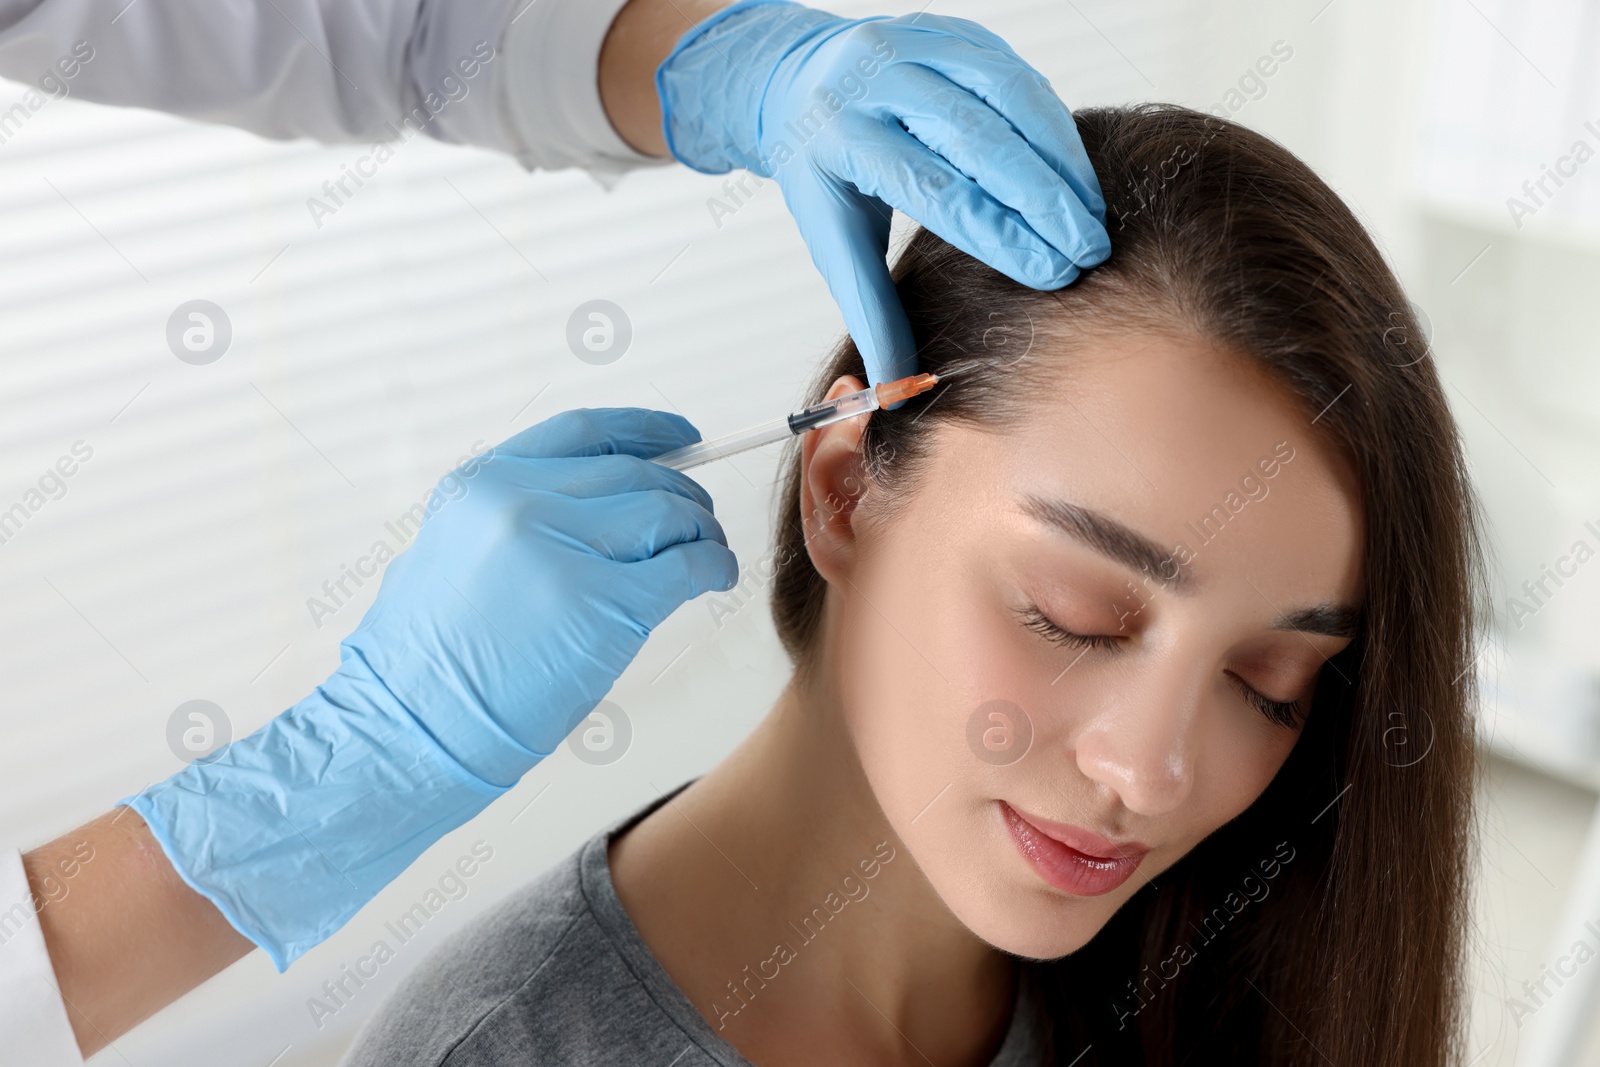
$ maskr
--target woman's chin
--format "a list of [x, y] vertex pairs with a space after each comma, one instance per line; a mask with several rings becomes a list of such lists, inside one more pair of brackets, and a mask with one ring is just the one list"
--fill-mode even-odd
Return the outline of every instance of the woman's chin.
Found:
[[967, 899], [945, 901], [961, 924], [987, 944], [1010, 955], [1035, 960], [1050, 960], [1069, 955], [1086, 945], [1108, 921], [1113, 910], [1104, 900], [1065, 897], [1045, 887], [1002, 886], [992, 883], [981, 887], [979, 894], [963, 893]]

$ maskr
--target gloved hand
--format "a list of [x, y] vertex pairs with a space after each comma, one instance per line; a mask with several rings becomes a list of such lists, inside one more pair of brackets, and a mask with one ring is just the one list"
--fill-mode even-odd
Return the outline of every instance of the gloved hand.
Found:
[[1023, 284], [1043, 290], [1062, 287], [1110, 254], [1103, 196], [1070, 114], [1043, 78], [1000, 38], [970, 21], [929, 15], [851, 21], [780, 0], [745, 0], [700, 23], [682, 39], [656, 72], [667, 143], [675, 158], [697, 170], [719, 174], [739, 167], [776, 180], [861, 352], [872, 385], [915, 373], [915, 344], [885, 263], [892, 207], [899, 209], [951, 243]]
[[279, 970], [332, 933], [438, 838], [473, 817], [559, 744], [611, 687], [656, 625], [688, 598], [734, 586], [738, 568], [705, 491], [686, 476], [643, 459], [699, 440], [699, 433], [682, 417], [637, 408], [569, 411], [528, 429], [441, 479], [415, 542], [389, 565], [372, 608], [341, 646], [341, 665], [319, 689], [255, 733], [125, 801], [143, 817], [183, 880], [217, 905], [233, 926], [268, 952]]

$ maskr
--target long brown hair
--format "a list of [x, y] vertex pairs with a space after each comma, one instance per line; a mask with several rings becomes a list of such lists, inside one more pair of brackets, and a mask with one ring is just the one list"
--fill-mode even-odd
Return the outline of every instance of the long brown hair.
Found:
[[[930, 430], [943, 420], [996, 424], [1015, 417], [1030, 376], [1057, 372], [1044, 339], [1070, 341], [1085, 328], [1152, 327], [1202, 338], [1262, 367], [1300, 402], [1309, 428], [1345, 455], [1359, 479], [1365, 513], [1364, 608], [1357, 638], [1322, 671], [1304, 734], [1259, 801], [1131, 899], [1087, 946], [1063, 960], [1027, 964], [1043, 991], [1058, 1064], [1442, 1065], [1458, 1059], [1462, 1034], [1472, 791], [1476, 766], [1471, 719], [1474, 643], [1485, 600], [1477, 516], [1460, 443], [1424, 336], [1398, 282], [1360, 223], [1332, 190], [1285, 148], [1239, 125], [1180, 107], [1150, 105], [1079, 111], [1076, 123], [1107, 198], [1112, 257], [1061, 292], [1039, 293], [1016, 284], [923, 230], [896, 263], [897, 288], [914, 326], [920, 370], [938, 372], [979, 361], [1005, 367], [1005, 373], [956, 374], [929, 396], [872, 416], [863, 440], [865, 474], [890, 499], [911, 489], [929, 456]], [[772, 608], [779, 635], [801, 671], [810, 663], [827, 588], [805, 553], [797, 457], [791, 455], [780, 501]], [[842, 373], [865, 377], [859, 353], [847, 340], [816, 381], [817, 398]]]

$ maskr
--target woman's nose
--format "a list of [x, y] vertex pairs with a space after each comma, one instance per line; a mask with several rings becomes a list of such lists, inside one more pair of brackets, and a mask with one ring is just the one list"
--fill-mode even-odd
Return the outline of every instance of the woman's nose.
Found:
[[1104, 692], [1098, 706], [1082, 721], [1074, 742], [1076, 763], [1083, 774], [1113, 791], [1126, 809], [1139, 815], [1156, 816], [1176, 810], [1189, 796], [1195, 777], [1197, 724], [1202, 702], [1202, 686], [1193, 676], [1177, 669], [1142, 669], [1124, 685], [1115, 685]]

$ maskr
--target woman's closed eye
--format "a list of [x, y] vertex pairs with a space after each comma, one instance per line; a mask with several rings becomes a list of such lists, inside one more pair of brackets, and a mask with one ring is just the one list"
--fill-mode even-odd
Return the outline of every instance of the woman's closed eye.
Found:
[[1119, 636], [1102, 634], [1088, 635], [1069, 630], [1056, 623], [1035, 606], [1031, 605], [1016, 612], [1024, 627], [1057, 644], [1070, 647], [1105, 649], [1119, 649]]
[[1117, 641], [1121, 639], [1109, 633], [1078, 633], [1068, 629], [1034, 606], [1030, 605], [1016, 613], [1024, 626], [1057, 645], [1066, 645], [1075, 648], [1118, 648]]
[[1252, 687], [1237, 675], [1227, 672], [1230, 681], [1246, 700], [1272, 722], [1287, 728], [1297, 727], [1302, 721], [1302, 709], [1297, 701], [1277, 701], [1265, 696]]
[[[1123, 638], [1115, 635], [1103, 634], [1084, 634], [1067, 629], [1054, 621], [1036, 606], [1031, 605], [1015, 612], [1024, 627], [1058, 645], [1086, 649], [1098, 649], [1116, 652], [1121, 650]], [[1302, 710], [1298, 702], [1275, 700], [1259, 692], [1230, 670], [1227, 674], [1230, 683], [1248, 703], [1273, 723], [1289, 728], [1297, 727], [1302, 721]]]

